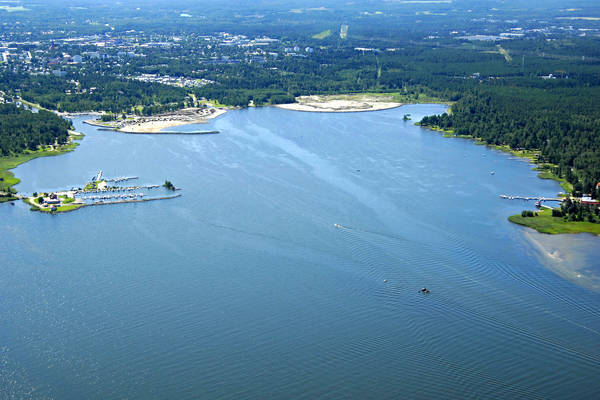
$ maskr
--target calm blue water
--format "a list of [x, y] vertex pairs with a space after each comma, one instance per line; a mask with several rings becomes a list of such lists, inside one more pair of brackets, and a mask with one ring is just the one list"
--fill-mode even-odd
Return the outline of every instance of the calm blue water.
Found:
[[[600, 346], [599, 239], [588, 235], [548, 237], [508, 223], [506, 217], [532, 205], [499, 199], [499, 193], [553, 196], [561, 189], [553, 182], [538, 179], [527, 163], [463, 140], [449, 139], [401, 120], [409, 112], [416, 121], [423, 115], [444, 112], [441, 105], [419, 105], [372, 113], [330, 114], [304, 113], [265, 108], [230, 112], [201, 129], [220, 129], [221, 134], [200, 136], [132, 135], [99, 131], [75, 119], [76, 128], [87, 135], [76, 151], [59, 157], [36, 159], [15, 169], [21, 192], [46, 191], [81, 185], [102, 168], [107, 176], [139, 175], [141, 184], [162, 183], [166, 178], [183, 189], [181, 198], [148, 203], [93, 207], [55, 216], [31, 213], [25, 204], [0, 205], [0, 398], [75, 399], [403, 398], [445, 399], [450, 398], [594, 398], [600, 391]], [[428, 296], [417, 293], [423, 285], [432, 290]]]

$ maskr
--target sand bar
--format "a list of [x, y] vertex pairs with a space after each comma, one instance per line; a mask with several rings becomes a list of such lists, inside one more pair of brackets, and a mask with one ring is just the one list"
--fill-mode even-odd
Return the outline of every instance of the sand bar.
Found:
[[313, 96], [301, 96], [296, 99], [296, 103], [275, 105], [275, 107], [295, 111], [318, 112], [355, 112], [376, 111], [399, 107], [403, 104], [392, 101], [390, 97], [382, 96], [356, 95], [347, 95], [319, 96], [315, 95]]

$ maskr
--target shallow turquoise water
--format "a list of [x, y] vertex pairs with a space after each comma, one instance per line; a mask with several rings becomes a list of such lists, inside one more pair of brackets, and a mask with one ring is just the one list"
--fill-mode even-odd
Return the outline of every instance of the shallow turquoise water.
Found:
[[[23, 204], [0, 206], [0, 317], [0, 398], [66, 399], [329, 398], [593, 398], [600, 390], [600, 294], [594, 289], [600, 269], [598, 237], [575, 235], [561, 242], [508, 223], [505, 217], [533, 205], [499, 199], [499, 193], [553, 196], [561, 189], [553, 182], [538, 179], [527, 163], [463, 140], [448, 139], [401, 120], [406, 112], [414, 118], [444, 111], [441, 105], [421, 105], [370, 113], [332, 114], [303, 113], [267, 108], [230, 112], [201, 129], [219, 129], [222, 134], [201, 136], [131, 135], [99, 131], [76, 120], [76, 127], [87, 135], [76, 151], [59, 157], [37, 159], [16, 168], [20, 192], [45, 191], [78, 186], [102, 168], [107, 176], [137, 175], [141, 184], [159, 183], [167, 179], [183, 189], [181, 198], [157, 202], [88, 208], [57, 216], [34, 214]], [[546, 257], [546, 247], [560, 248], [561, 258]], [[432, 290], [428, 296], [417, 292], [424, 285]]]

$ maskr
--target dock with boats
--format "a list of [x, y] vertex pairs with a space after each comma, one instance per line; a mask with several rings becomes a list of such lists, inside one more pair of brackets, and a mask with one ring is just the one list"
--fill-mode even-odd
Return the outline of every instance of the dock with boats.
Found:
[[564, 198], [552, 198], [536, 196], [529, 196], [507, 195], [503, 194], [499, 196], [504, 199], [513, 200], [524, 200], [526, 201], [533, 200], [541, 202], [548, 201], [560, 202], [564, 201]]
[[[50, 194], [46, 193], [42, 196], [35, 195], [27, 197], [26, 201], [31, 205], [33, 209], [45, 212], [58, 213], [70, 211], [87, 206], [98, 205], [136, 203], [158, 200], [162, 200], [173, 199], [181, 196], [181, 194], [165, 195], [158, 193], [154, 196], [145, 191], [161, 188], [158, 184], [139, 185], [131, 186], [120, 186], [115, 184], [132, 180], [139, 179], [139, 176], [121, 176], [113, 178], [107, 178], [103, 177], [103, 172], [99, 170], [83, 188], [54, 192]], [[165, 184], [165, 190], [178, 190], [169, 181], [169, 185]], [[108, 186], [107, 182], [112, 182], [112, 186]]]

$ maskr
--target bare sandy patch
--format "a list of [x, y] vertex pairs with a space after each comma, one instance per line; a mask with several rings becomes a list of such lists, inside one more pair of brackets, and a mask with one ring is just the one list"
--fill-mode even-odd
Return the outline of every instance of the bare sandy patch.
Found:
[[275, 107], [295, 111], [318, 112], [358, 112], [384, 110], [398, 107], [403, 104], [391, 100], [391, 97], [381, 96], [357, 95], [345, 95], [323, 96], [313, 95], [315, 96], [301, 96], [296, 99], [296, 103], [275, 105]]

